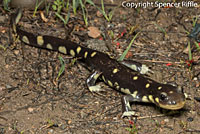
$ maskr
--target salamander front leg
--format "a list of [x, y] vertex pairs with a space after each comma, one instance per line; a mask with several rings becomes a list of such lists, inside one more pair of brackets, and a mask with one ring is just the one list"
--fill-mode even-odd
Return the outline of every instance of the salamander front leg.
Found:
[[100, 85], [96, 85], [96, 81], [98, 78], [102, 73], [103, 72], [95, 71], [93, 74], [88, 77], [86, 83], [88, 87], [88, 89], [92, 92], [98, 92], [103, 90]]
[[122, 104], [122, 109], [123, 115], [122, 113], [122, 118], [125, 117], [138, 116], [139, 114], [131, 109], [130, 102], [140, 101], [138, 100], [131, 95], [126, 95], [121, 98]]
[[124, 60], [120, 62], [122, 64], [135, 71], [139, 72], [141, 74], [147, 74], [152, 73], [154, 72], [145, 65], [141, 63], [135, 61], [129, 60]]

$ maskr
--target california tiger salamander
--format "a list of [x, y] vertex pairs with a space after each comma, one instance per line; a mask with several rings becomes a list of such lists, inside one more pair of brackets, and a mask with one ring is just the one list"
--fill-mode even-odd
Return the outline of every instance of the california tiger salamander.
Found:
[[82, 60], [88, 66], [95, 71], [90, 75], [86, 81], [87, 86], [91, 92], [100, 91], [101, 89], [100, 85], [95, 85], [97, 79], [101, 78], [106, 84], [115, 89], [126, 94], [122, 98], [122, 107], [123, 113], [122, 117], [127, 116], [132, 116], [136, 113], [131, 109], [130, 102], [146, 102], [153, 103], [159, 107], [166, 109], [175, 110], [183, 108], [185, 104], [185, 96], [183, 92], [176, 87], [169, 84], [163, 84], [146, 77], [140, 73], [142, 67], [133, 63], [132, 65], [138, 69], [134, 70], [127, 66], [127, 63], [123, 64], [105, 54], [105, 53], [85, 47], [73, 42], [55, 37], [50, 36], [46, 35], [36, 35], [32, 33], [27, 32], [23, 30], [16, 24], [19, 19], [20, 13], [15, 19], [13, 23], [13, 29], [14, 33], [18, 36], [21, 41], [28, 45], [39, 48], [57, 51], [63, 54], [70, 55], [77, 58]]

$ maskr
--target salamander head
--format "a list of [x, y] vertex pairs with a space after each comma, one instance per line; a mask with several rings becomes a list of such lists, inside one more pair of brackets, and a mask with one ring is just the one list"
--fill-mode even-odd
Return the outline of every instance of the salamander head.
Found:
[[173, 110], [177, 110], [183, 108], [185, 104], [185, 96], [182, 90], [180, 90], [176, 87], [171, 85], [164, 84], [158, 88], [158, 91], [154, 97], [154, 103], [160, 107], [166, 109]]

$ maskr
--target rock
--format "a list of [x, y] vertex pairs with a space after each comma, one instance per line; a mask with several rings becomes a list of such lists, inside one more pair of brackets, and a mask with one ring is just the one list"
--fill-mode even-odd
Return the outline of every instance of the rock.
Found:
[[[11, 7], [15, 7], [24, 8], [34, 9], [36, 7], [37, 1], [37, 0], [11, 0], [11, 4], [10, 2]], [[40, 9], [44, 8], [45, 4], [45, 1], [47, 0], [38, 0], [38, 5], [39, 3], [40, 5], [38, 9]]]
[[89, 29], [88, 34], [88, 35], [93, 38], [96, 38], [100, 36], [101, 34], [100, 30], [96, 27], [88, 27], [88, 31]]

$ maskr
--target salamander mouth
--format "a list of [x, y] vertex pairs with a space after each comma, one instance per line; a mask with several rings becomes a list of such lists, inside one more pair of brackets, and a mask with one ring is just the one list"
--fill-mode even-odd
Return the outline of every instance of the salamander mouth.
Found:
[[174, 105], [166, 105], [159, 103], [159, 106], [164, 109], [175, 110], [177, 110], [183, 108], [185, 104], [185, 101], [181, 101], [183, 102], [180, 102]]

